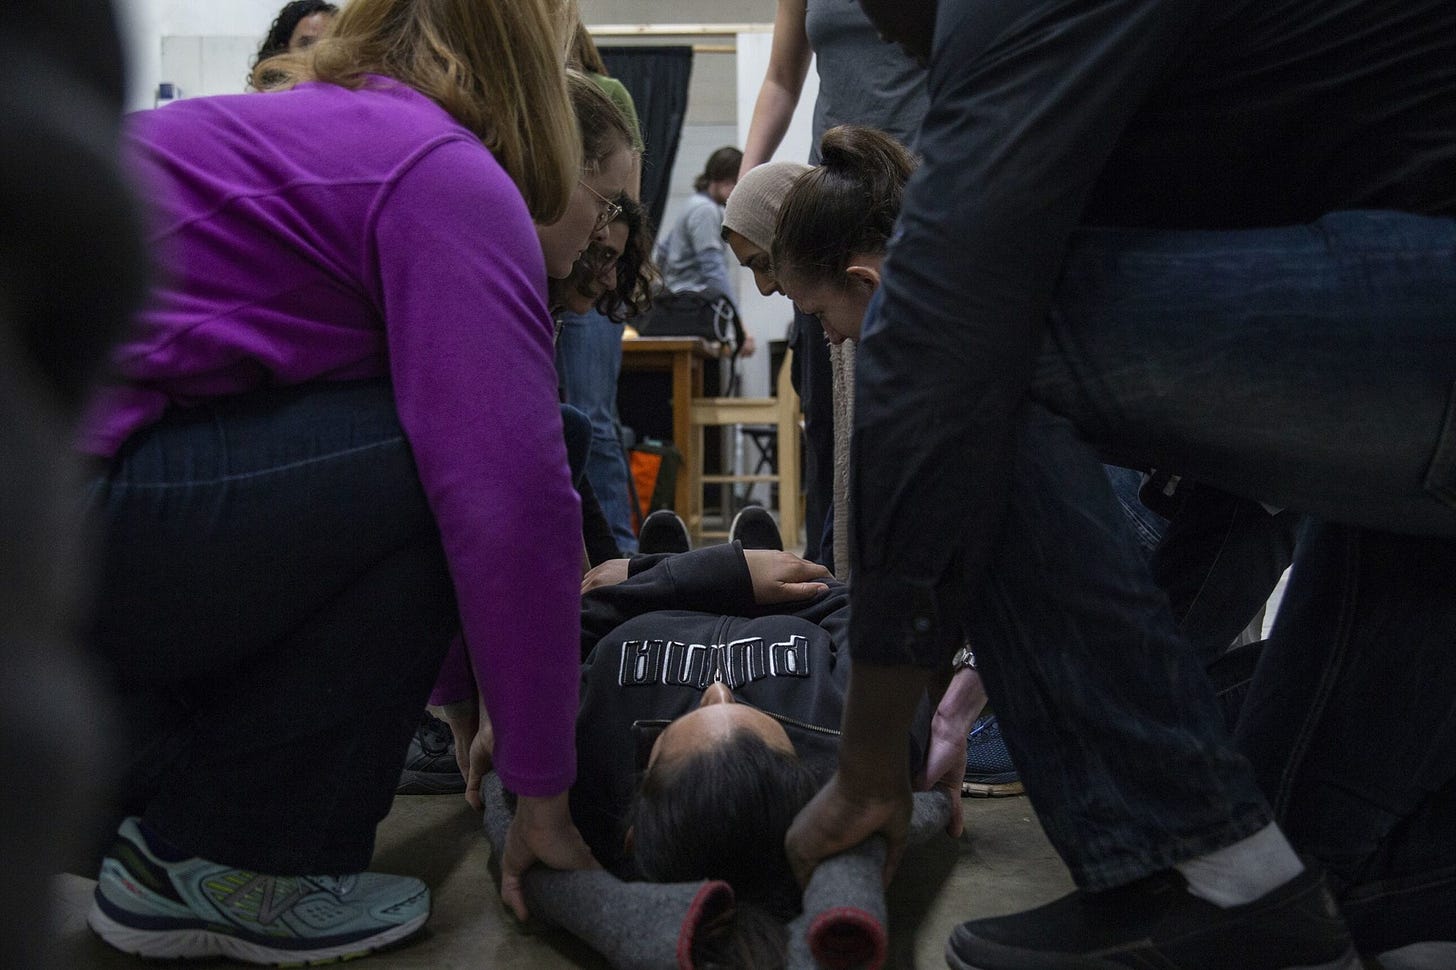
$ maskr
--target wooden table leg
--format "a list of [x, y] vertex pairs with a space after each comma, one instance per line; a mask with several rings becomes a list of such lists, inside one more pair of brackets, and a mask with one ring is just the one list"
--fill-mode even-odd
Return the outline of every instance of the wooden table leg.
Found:
[[684, 520], [691, 535], [697, 536], [700, 527], [700, 496], [694, 482], [696, 467], [693, 454], [693, 431], [691, 423], [691, 401], [701, 380], [701, 372], [690, 351], [679, 351], [672, 354], [672, 386], [673, 440], [683, 458], [684, 467], [679, 470], [675, 486], [675, 507]]

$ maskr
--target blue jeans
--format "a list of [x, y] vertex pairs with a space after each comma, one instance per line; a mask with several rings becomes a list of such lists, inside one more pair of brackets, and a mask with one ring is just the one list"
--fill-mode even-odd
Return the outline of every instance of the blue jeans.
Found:
[[1127, 517], [1140, 545], [1149, 557], [1154, 554], [1168, 525], [1168, 519], [1144, 505], [1139, 496], [1143, 477], [1141, 472], [1115, 465], [1106, 465], [1105, 470], [1120, 508]]
[[[1456, 423], [1451, 414], [1456, 354], [1456, 222], [1395, 214], [1356, 212], [1331, 215], [1310, 226], [1241, 232], [1082, 231], [1074, 236], [1029, 400], [1021, 413], [1010, 500], [992, 561], [975, 589], [973, 625], [988, 686], [1006, 725], [1006, 737], [1046, 831], [1080, 884], [1093, 890], [1117, 885], [1242, 838], [1274, 817], [1249, 763], [1234, 751], [1196, 655], [1176, 626], [1098, 460], [1104, 452], [1137, 466], [1172, 468], [1229, 492], [1368, 529], [1448, 537], [1456, 534]], [[1418, 609], [1405, 619], [1390, 616], [1384, 641], [1419, 644], [1426, 615]], [[1397, 695], [1384, 701], [1395, 712], [1432, 699]], [[1414, 716], [1389, 730], [1415, 732]], [[1353, 642], [1371, 649], [1377, 637], [1355, 637]]]
[[627, 463], [618, 430], [616, 396], [621, 364], [622, 325], [594, 310], [585, 314], [562, 313], [563, 325], [556, 349], [556, 364], [566, 403], [584, 412], [591, 423], [591, 444], [586, 463], [586, 474], [618, 545], [624, 554], [636, 552], [637, 538], [632, 523]]
[[1055, 412], [1072, 416], [1083, 435], [1130, 467], [1163, 467], [1240, 496], [1372, 529], [1417, 534], [1456, 534], [1456, 324], [1452, 283], [1456, 276], [1456, 222], [1393, 213], [1351, 212], [1332, 214], [1309, 226], [1238, 232], [1083, 231], [1074, 235], [1031, 394]]
[[203, 858], [273, 874], [348, 873], [368, 866], [377, 824], [390, 810], [404, 756], [449, 641], [460, 625], [440, 538], [385, 382], [374, 381], [262, 391], [173, 412], [132, 437], [92, 488], [92, 512], [104, 544], [96, 612], [89, 636], [109, 674], [126, 731], [115, 752], [121, 765], [118, 814], [139, 814], [167, 840]]
[[972, 591], [969, 631], [982, 675], [1005, 728], [1005, 739], [1047, 834], [1080, 885], [1096, 890], [1122, 884], [1249, 835], [1272, 817], [1247, 764], [1229, 745], [1221, 712], [1200, 660], [1178, 630], [1166, 596], [1150, 577], [1145, 550], [1119, 506], [1099, 456], [1068, 419], [1030, 401], [1023, 408], [1012, 458], [1011, 486], [1000, 531], [980, 584]]

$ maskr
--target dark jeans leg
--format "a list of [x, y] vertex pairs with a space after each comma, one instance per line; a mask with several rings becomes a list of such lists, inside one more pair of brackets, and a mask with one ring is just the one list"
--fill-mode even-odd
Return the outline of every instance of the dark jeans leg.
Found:
[[1067, 420], [1031, 403], [1025, 408], [1016, 447], [1004, 527], [973, 602], [971, 631], [982, 673], [1005, 727], [1006, 738], [1043, 826], [1080, 886], [1096, 890], [1118, 885], [1238, 840], [1268, 823], [1269, 810], [1244, 759], [1234, 751], [1206, 675], [1186, 641], [1179, 636], [1165, 596], [1152, 581], [1143, 552], [1118, 507], [1103, 466]]
[[1153, 578], [1168, 595], [1174, 615], [1205, 667], [1210, 667], [1225, 654], [1267, 601], [1291, 560], [1299, 517], [1289, 510], [1271, 514], [1262, 505], [1195, 482], [1180, 483], [1176, 509], [1167, 517], [1147, 507], [1140, 499], [1142, 473], [1110, 464], [1105, 468], [1116, 496], [1150, 562]]
[[573, 487], [579, 488], [581, 481], [588, 471], [588, 465], [592, 442], [592, 428], [588, 417], [582, 410], [564, 403], [560, 408], [563, 425], [563, 434], [566, 443], [568, 462]]
[[833, 509], [833, 468], [834, 446], [833, 413], [833, 385], [829, 354], [822, 327], [817, 318], [796, 312], [794, 326], [795, 339], [794, 350], [797, 375], [795, 386], [801, 400], [805, 426], [803, 478], [805, 493], [805, 559], [833, 567], [832, 538], [826, 543], [826, 535], [833, 535], [828, 521]]
[[1230, 232], [1114, 230], [1083, 230], [1073, 235], [1031, 394], [1055, 413], [1068, 415], [1087, 439], [1126, 465], [1174, 470], [1190, 479], [1251, 499], [1369, 528], [1417, 534], [1456, 535], [1456, 387], [1450, 363], [1456, 353], [1456, 221], [1385, 212], [1341, 212], [1306, 226]]
[[363, 870], [372, 852], [375, 825], [389, 810], [403, 755], [458, 618], [443, 551], [386, 383], [370, 382], [261, 392], [174, 413], [128, 442], [95, 493], [105, 539], [104, 569], [92, 638], [113, 675], [131, 734], [122, 810], [137, 813], [170, 841], [204, 858], [274, 874], [336, 873]]
[[1200, 484], [1192, 484], [1181, 508], [1170, 521], [1150, 563], [1155, 581], [1168, 593], [1173, 611], [1203, 665], [1210, 666], [1224, 654], [1265, 604], [1293, 557], [1295, 536], [1301, 518], [1290, 510], [1272, 514], [1255, 502]]
[[1280, 614], [1255, 674], [1237, 736], [1290, 839], [1329, 868], [1358, 944], [1376, 951], [1424, 939], [1456, 940], [1456, 662], [1456, 540], [1399, 536], [1310, 521], [1303, 534]]

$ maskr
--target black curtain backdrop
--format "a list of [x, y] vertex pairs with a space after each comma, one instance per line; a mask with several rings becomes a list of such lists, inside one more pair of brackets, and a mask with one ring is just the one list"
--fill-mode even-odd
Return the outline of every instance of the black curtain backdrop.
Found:
[[632, 97], [638, 116], [645, 148], [642, 173], [641, 200], [650, 213], [654, 226], [660, 226], [669, 193], [669, 180], [678, 150], [687, 104], [693, 57], [691, 46], [619, 46], [598, 48], [610, 74], [624, 85]]

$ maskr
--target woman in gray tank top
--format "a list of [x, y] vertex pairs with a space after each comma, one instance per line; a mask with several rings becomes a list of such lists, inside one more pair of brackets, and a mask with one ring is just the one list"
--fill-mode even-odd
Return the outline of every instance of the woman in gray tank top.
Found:
[[[781, 143], [798, 103], [811, 60], [816, 59], [820, 83], [815, 109], [810, 164], [819, 162], [818, 147], [825, 130], [844, 123], [878, 127], [912, 148], [928, 103], [924, 70], [898, 47], [882, 40], [856, 0], [779, 0], [769, 64], [757, 99], [746, 140], [740, 177], [753, 167], [770, 160]], [[834, 364], [817, 319], [797, 312], [791, 340], [795, 354], [795, 386], [800, 395], [805, 417], [805, 557], [837, 569], [846, 580], [847, 550], [841, 540], [837, 556], [833, 535], [834, 505], [843, 506], [844, 474], [836, 476], [834, 388], [844, 398], [853, 366], [846, 350], [834, 350]], [[842, 437], [847, 437], [846, 413], [838, 416]]]
[[815, 110], [810, 164], [817, 163], [817, 146], [825, 130], [848, 122], [882, 129], [904, 144], [914, 147], [916, 133], [927, 107], [924, 70], [895, 45], [883, 41], [855, 0], [778, 0], [770, 62], [756, 102], [744, 150], [742, 173], [771, 158], [781, 141], [796, 107], [812, 57], [816, 57], [820, 84]]

